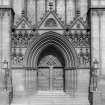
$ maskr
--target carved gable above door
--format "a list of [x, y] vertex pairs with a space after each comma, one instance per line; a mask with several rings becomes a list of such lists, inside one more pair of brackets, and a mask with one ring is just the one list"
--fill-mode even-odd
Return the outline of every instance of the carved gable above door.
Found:
[[43, 19], [42, 17], [42, 20], [39, 25], [38, 28], [40, 30], [42, 30], [38, 32], [41, 34], [42, 34], [46, 32], [51, 31], [58, 32], [59, 34], [63, 34], [63, 30], [61, 29], [64, 29], [64, 25], [62, 21], [61, 20], [54, 11], [49, 11]]
[[64, 27], [62, 22], [58, 17], [55, 12], [51, 11], [44, 17], [46, 18], [43, 18], [41, 23], [39, 25], [39, 29], [63, 29]]
[[15, 26], [16, 29], [32, 29], [32, 25], [31, 24], [26, 17], [22, 16], [24, 17], [21, 17], [21, 18], [17, 23]]
[[81, 17], [77, 17], [71, 24], [70, 28], [73, 29], [87, 29], [88, 27], [86, 22], [84, 21], [83, 20]]

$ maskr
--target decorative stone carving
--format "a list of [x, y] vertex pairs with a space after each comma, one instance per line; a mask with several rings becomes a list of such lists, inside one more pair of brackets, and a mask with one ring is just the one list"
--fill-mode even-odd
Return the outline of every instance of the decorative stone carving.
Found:
[[24, 30], [25, 28], [25, 23], [22, 23], [21, 26]]
[[89, 47], [90, 45], [89, 46], [90, 40], [89, 32], [88, 34], [85, 29], [84, 33], [82, 30], [78, 30], [80, 31], [73, 31], [75, 32], [69, 31], [70, 32], [65, 32], [65, 36], [66, 34], [69, 38], [69, 39], [75, 48], [76, 47], [80, 47], [84, 46]]
[[24, 59], [24, 57], [22, 53], [22, 48], [19, 48], [19, 52], [17, 54], [16, 48], [13, 48], [12, 59], [12, 63], [15, 64], [22, 64]]
[[23, 56], [21, 56], [17, 55], [13, 57], [13, 64], [22, 64], [23, 62]]
[[34, 35], [35, 34], [31, 31], [17, 31], [13, 33], [12, 36], [12, 46], [15, 47], [13, 46], [17, 47], [21, 46], [22, 47], [27, 47], [28, 44], [31, 39]]
[[8, 15], [6, 16], [13, 16], [14, 14], [13, 10], [10, 8], [0, 8], [0, 17]]
[[[78, 55], [79, 59], [79, 63], [82, 65], [85, 65], [89, 64], [90, 60], [90, 53], [88, 49], [89, 48], [81, 48], [79, 54]], [[84, 50], [86, 51], [83, 51]]]
[[48, 4], [47, 8], [48, 6], [48, 11], [54, 11], [55, 9], [55, 4], [56, 6], [55, 0], [48, 0], [47, 6]]
[[16, 31], [12, 33], [11, 38], [12, 45], [11, 43], [13, 51], [12, 52], [12, 60], [13, 64], [22, 64], [24, 59], [24, 54], [22, 53], [22, 49], [23, 51], [25, 47], [26, 49], [29, 42], [32, 38], [34, 35], [33, 31], [29, 30], [30, 31], [24, 30], [16, 30]]
[[56, 21], [52, 18], [49, 18], [45, 23], [45, 27], [56, 27], [57, 25]]
[[[41, 61], [39, 65], [43, 66], [53, 66], [58, 67], [56, 66], [61, 66], [61, 65], [58, 59], [52, 55], [48, 55], [44, 57]], [[43, 64], [44, 65], [42, 65], [42, 64]]]

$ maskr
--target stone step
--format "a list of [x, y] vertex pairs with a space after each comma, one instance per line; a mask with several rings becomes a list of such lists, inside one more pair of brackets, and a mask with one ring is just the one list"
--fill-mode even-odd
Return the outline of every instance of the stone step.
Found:
[[72, 96], [72, 97], [69, 95], [63, 92], [52, 92], [54, 91], [50, 92], [52, 91], [48, 92], [44, 92], [44, 91], [42, 92], [40, 91], [36, 94], [34, 94], [30, 96], [26, 97], [21, 97], [16, 99], [16, 97], [14, 100], [12, 104], [10, 105], [89, 105], [88, 100], [87, 101], [86, 97], [78, 97]]

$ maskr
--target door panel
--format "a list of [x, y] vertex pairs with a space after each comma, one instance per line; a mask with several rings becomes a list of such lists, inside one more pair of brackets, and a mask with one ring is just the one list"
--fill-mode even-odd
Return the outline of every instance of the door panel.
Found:
[[49, 90], [49, 69], [45, 68], [46, 69], [43, 68], [41, 69], [39, 69], [38, 72], [38, 86], [39, 90]]
[[62, 66], [60, 62], [57, 58], [58, 57], [56, 57], [52, 55], [46, 55], [48, 56], [44, 56], [41, 60], [39, 64], [40, 65], [38, 66], [42, 68], [39, 68], [38, 73], [38, 86], [39, 90], [63, 90], [63, 68], [60, 67]]
[[63, 90], [63, 69], [62, 68], [58, 69], [60, 68], [56, 69], [54, 67], [53, 72], [53, 77], [52, 82], [53, 80], [53, 85], [52, 85], [54, 90]]
[[38, 71], [38, 86], [39, 90], [63, 90], [63, 69], [62, 68], [58, 69], [52, 68], [53, 69], [48, 68], [50, 69], [44, 68], [40, 69]]

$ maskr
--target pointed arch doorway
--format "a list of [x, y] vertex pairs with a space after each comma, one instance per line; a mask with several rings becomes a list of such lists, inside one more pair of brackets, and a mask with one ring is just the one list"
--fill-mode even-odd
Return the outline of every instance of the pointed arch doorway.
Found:
[[43, 50], [39, 56], [38, 63], [38, 90], [45, 91], [63, 91], [64, 89], [64, 68], [65, 62], [63, 57], [60, 51], [55, 46], [51, 45], [49, 46], [48, 46]]
[[[63, 91], [68, 92], [72, 90], [74, 88], [76, 88], [76, 68], [78, 65], [78, 58], [75, 50], [70, 42], [66, 37], [66, 36], [53, 32], [47, 32], [37, 37], [37, 40], [36, 37], [35, 37], [27, 48], [27, 50], [25, 56], [24, 64], [27, 68], [27, 66], [33, 68], [32, 72], [30, 74], [30, 70], [27, 71], [26, 75], [29, 79], [26, 80], [26, 88], [30, 93], [30, 88], [36, 91], [38, 90], [49, 91]], [[34, 78], [36, 80], [30, 80], [30, 77]], [[35, 76], [30, 76], [30, 75], [34, 75]], [[75, 80], [75, 84], [73, 83]], [[33, 83], [34, 85], [34, 86], [32, 85]]]

